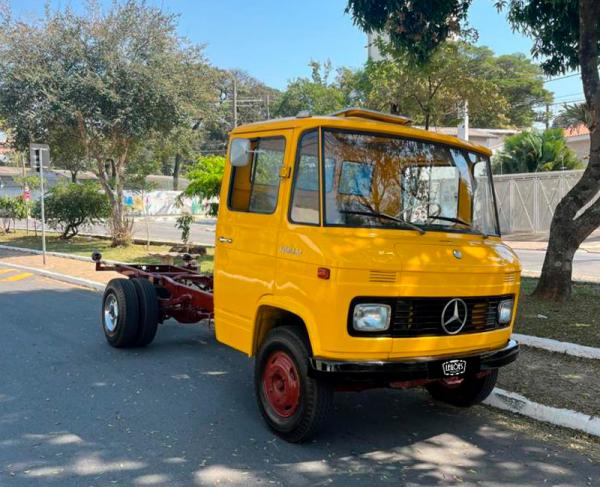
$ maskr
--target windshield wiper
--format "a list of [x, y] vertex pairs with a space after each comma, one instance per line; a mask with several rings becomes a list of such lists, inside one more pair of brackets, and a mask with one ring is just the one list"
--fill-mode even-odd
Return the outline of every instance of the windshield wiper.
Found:
[[349, 214], [353, 214], [361, 216], [369, 216], [387, 219], [393, 221], [418, 232], [422, 235], [426, 233], [424, 229], [420, 227], [405, 220], [383, 213], [362, 211], [348, 210], [340, 210], [340, 213]]
[[472, 232], [480, 235], [485, 238], [489, 238], [487, 234], [475, 228], [469, 223], [462, 219], [458, 218], [439, 216], [435, 216], [429, 215], [428, 218], [434, 220], [438, 220], [451, 222], [461, 224], [469, 228]]

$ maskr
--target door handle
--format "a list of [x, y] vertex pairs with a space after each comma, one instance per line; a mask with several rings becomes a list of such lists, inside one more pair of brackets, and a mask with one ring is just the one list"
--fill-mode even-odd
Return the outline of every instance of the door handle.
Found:
[[230, 244], [234, 241], [230, 238], [224, 237], [225, 236], [220, 236], [219, 238], [219, 242], [224, 243]]

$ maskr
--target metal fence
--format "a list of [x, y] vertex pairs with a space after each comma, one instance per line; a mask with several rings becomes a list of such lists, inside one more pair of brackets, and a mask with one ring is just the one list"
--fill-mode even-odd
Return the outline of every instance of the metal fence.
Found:
[[582, 170], [569, 171], [500, 175], [494, 176], [494, 183], [498, 207], [501, 231], [505, 234], [516, 233], [541, 233], [548, 232], [554, 211], [558, 203], [580, 178], [583, 172]]

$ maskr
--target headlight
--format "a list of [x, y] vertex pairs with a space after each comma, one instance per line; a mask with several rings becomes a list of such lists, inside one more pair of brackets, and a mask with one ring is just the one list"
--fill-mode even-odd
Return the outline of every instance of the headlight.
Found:
[[391, 312], [391, 306], [383, 304], [378, 304], [365, 303], [355, 305], [353, 312], [353, 328], [358, 331], [367, 332], [375, 332], [384, 331], [389, 328]]
[[498, 322], [501, 324], [507, 324], [511, 322], [512, 316], [512, 312], [514, 304], [514, 299], [508, 299], [500, 302], [498, 306]]

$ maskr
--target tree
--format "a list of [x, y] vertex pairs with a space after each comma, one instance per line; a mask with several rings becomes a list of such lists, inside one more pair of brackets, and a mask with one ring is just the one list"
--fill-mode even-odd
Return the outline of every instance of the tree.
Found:
[[[110, 216], [111, 208], [107, 197], [101, 190], [100, 185], [94, 182], [86, 182], [82, 184], [72, 183], [62, 183], [55, 186], [48, 192], [45, 198], [45, 217], [48, 224], [51, 228], [62, 230], [61, 239], [68, 240], [79, 234], [81, 225], [94, 224]], [[38, 200], [33, 210], [33, 217], [41, 220], [41, 204]]]
[[554, 127], [566, 128], [573, 127], [580, 125], [584, 125], [588, 126], [591, 125], [591, 120], [586, 108], [586, 103], [579, 103], [577, 104], [565, 104], [561, 112], [554, 118], [553, 123]]
[[329, 79], [331, 72], [331, 63], [328, 61], [323, 64], [312, 60], [310, 64], [312, 72], [311, 78], [298, 78], [288, 83], [288, 86], [281, 96], [275, 108], [275, 115], [280, 117], [295, 116], [302, 110], [308, 110], [313, 114], [318, 115], [329, 114], [342, 109], [347, 105], [347, 101], [341, 89], [334, 83], [330, 83]]
[[568, 148], [561, 128], [553, 128], [542, 132], [533, 130], [521, 133], [505, 138], [503, 150], [493, 157], [493, 167], [494, 173], [500, 173], [504, 174], [578, 169], [584, 166], [573, 151]]
[[347, 100], [353, 97], [352, 105], [360, 104], [369, 108], [403, 114], [427, 128], [431, 125], [456, 125], [460, 118], [460, 109], [465, 99], [469, 99], [469, 112], [472, 125], [487, 127], [515, 127], [530, 126], [537, 116], [535, 106], [552, 100], [551, 93], [544, 88], [541, 69], [522, 54], [495, 56], [491, 49], [457, 41], [443, 43], [430, 58], [421, 64], [415, 63], [411, 55], [381, 40], [378, 45], [385, 56], [384, 60], [376, 62], [368, 61], [364, 69], [353, 71], [346, 68], [338, 70], [337, 84]]
[[[522, 53], [495, 56], [489, 49], [481, 63], [482, 69], [472, 73], [497, 84], [501, 97], [505, 100], [503, 116], [508, 120], [506, 125], [514, 127], [530, 127], [538, 116], [535, 108], [541, 104], [552, 102], [552, 94], [544, 88], [543, 73], [539, 65], [535, 64]], [[494, 118], [494, 109], [489, 112], [477, 113], [471, 122], [477, 126], [489, 127], [495, 125]], [[486, 48], [479, 48], [485, 52]], [[499, 122], [496, 126], [503, 126]]]
[[77, 182], [77, 177], [80, 172], [90, 169], [90, 164], [83, 144], [77, 133], [71, 130], [61, 130], [57, 127], [50, 135], [52, 139], [48, 141], [51, 148], [52, 163], [55, 168], [68, 170], [71, 177], [71, 182]]
[[109, 221], [114, 246], [129, 242], [131, 226], [123, 204], [123, 186], [125, 170], [138, 146], [155, 133], [167, 135], [184, 121], [189, 85], [193, 77], [202, 75], [206, 64], [200, 49], [186, 45], [176, 33], [176, 18], [139, 0], [129, 0], [115, 4], [107, 11], [92, 6], [80, 16], [70, 9], [48, 12], [44, 21], [19, 22], [4, 14], [0, 31], [0, 115], [12, 129], [15, 147], [24, 149], [30, 141], [51, 140], [57, 131], [65, 131], [78, 140], [88, 157], [111, 203], [112, 213]]
[[15, 220], [25, 218], [27, 214], [27, 206], [21, 197], [16, 197], [0, 196], [0, 219], [2, 219], [2, 228], [5, 234], [6, 233], [10, 232], [11, 223], [14, 225]]
[[[187, 175], [190, 184], [182, 194], [189, 197], [198, 197], [208, 199], [214, 198], [218, 196], [220, 191], [225, 165], [225, 157], [212, 155], [200, 157], [197, 162], [190, 170]], [[216, 215], [219, 206], [211, 207], [211, 214]]]
[[426, 61], [421, 64], [414, 63], [412, 58], [404, 52], [389, 45], [382, 44], [382, 49], [388, 59], [377, 62], [368, 62], [365, 71], [369, 81], [368, 91], [365, 95], [366, 104], [371, 108], [407, 115], [427, 129], [432, 125], [445, 124], [456, 125], [459, 115], [459, 107], [465, 99], [469, 100], [470, 112], [474, 121], [494, 113], [495, 120], [487, 122], [491, 125], [507, 125], [509, 121], [505, 114], [507, 110], [507, 101], [502, 97], [497, 82], [475, 74], [485, 71], [484, 65], [486, 57], [493, 56], [488, 48], [478, 48], [465, 43], [452, 42], [444, 44]]
[[[575, 69], [580, 69], [586, 106], [589, 115], [590, 151], [589, 162], [581, 178], [557, 205], [551, 225], [549, 241], [541, 276], [534, 294], [543, 298], [561, 300], [568, 298], [571, 292], [572, 263], [575, 252], [580, 245], [600, 224], [600, 158], [600, 76], [598, 71], [600, 42], [600, 2], [593, 0], [495, 0], [494, 4], [500, 9], [508, 9], [508, 20], [514, 28], [533, 38], [532, 56], [542, 59], [541, 66], [546, 74], [554, 75]], [[466, 16], [472, 0], [440, 0], [436, 2], [416, 2], [405, 0], [390, 2], [383, 0], [348, 0], [347, 11], [352, 12], [355, 22], [368, 32], [389, 31], [391, 42], [418, 62], [428, 59], [447, 38], [459, 35], [467, 29]]]

